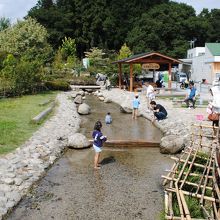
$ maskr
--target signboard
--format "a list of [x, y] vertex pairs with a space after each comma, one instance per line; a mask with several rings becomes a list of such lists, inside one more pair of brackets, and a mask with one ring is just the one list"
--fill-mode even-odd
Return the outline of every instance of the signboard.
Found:
[[146, 63], [142, 65], [142, 69], [159, 69], [160, 67], [160, 65], [156, 63]]
[[89, 59], [88, 58], [84, 58], [83, 61], [83, 66], [87, 69], [89, 66]]

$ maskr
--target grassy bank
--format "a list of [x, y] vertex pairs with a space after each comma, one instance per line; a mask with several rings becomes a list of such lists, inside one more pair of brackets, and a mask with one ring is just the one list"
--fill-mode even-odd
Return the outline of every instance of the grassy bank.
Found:
[[33, 132], [37, 130], [41, 124], [34, 124], [30, 122], [32, 118], [48, 107], [38, 105], [50, 99], [54, 99], [57, 93], [55, 92], [49, 92], [40, 94], [24, 96], [19, 98], [15, 98], [1, 99], [0, 102], [0, 154], [8, 153], [26, 141], [33, 133]]

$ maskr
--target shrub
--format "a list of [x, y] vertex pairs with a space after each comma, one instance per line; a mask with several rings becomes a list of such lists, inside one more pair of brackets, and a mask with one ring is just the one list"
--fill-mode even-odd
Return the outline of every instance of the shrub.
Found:
[[46, 87], [50, 90], [56, 90], [67, 91], [71, 89], [70, 86], [70, 85], [67, 81], [63, 80], [55, 80], [51, 81], [47, 81], [45, 84]]

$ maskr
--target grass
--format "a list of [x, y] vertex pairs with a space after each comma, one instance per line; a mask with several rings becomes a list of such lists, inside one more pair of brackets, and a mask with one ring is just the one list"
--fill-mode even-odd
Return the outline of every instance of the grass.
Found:
[[43, 93], [35, 95], [30, 95], [17, 98], [0, 99], [0, 154], [4, 154], [14, 150], [23, 143], [40, 127], [43, 122], [36, 124], [30, 123], [31, 119], [42, 111], [48, 107], [46, 106], [40, 106], [39, 104], [49, 99], [54, 99], [57, 93], [55, 92], [46, 92], [48, 93]]

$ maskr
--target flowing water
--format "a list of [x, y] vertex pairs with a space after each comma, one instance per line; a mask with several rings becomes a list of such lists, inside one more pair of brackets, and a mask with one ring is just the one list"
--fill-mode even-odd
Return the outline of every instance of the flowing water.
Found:
[[[93, 159], [94, 153], [92, 149], [76, 150], [68, 150], [53, 166], [46, 175], [20, 203], [8, 218], [11, 220], [45, 220], [49, 219], [64, 220], [73, 220], [77, 219], [88, 220], [109, 220], [124, 220], [143, 219], [150, 220], [159, 219], [159, 215], [163, 208], [163, 190], [160, 177], [164, 172], [164, 170], [170, 168], [171, 162], [168, 156], [159, 153], [159, 149], [153, 148], [105, 148], [101, 155], [101, 162], [102, 166], [101, 170], [93, 170]], [[88, 97], [86, 101], [92, 108], [92, 114], [88, 116], [83, 116], [83, 121], [81, 131], [90, 137], [95, 121], [100, 118], [103, 122], [106, 113], [110, 111], [113, 118], [113, 124], [109, 126], [103, 125], [103, 133], [107, 135], [109, 139], [143, 139], [151, 141], [158, 141], [161, 136], [160, 132], [147, 121], [143, 118], [138, 118], [138, 121], [131, 120], [131, 115], [120, 113], [118, 105], [112, 104], [108, 104], [98, 101], [93, 97]]]

